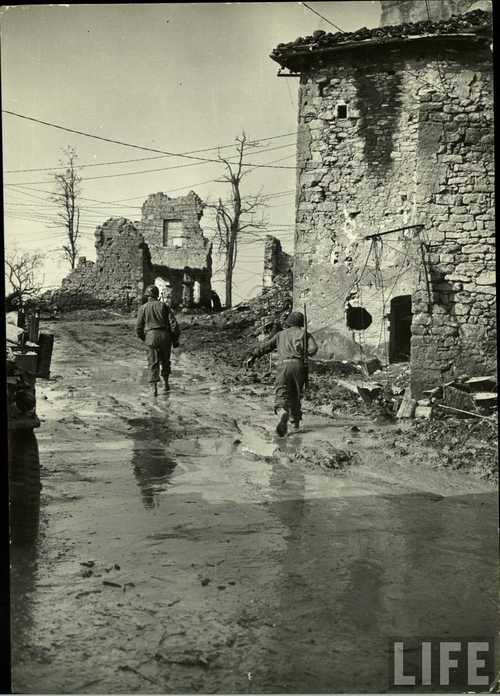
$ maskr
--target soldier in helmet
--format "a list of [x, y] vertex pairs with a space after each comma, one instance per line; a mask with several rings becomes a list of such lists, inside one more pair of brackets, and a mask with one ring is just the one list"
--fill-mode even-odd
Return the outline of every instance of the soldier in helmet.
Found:
[[136, 335], [146, 344], [149, 374], [149, 380], [154, 395], [157, 395], [158, 383], [160, 379], [160, 366], [166, 392], [169, 390], [170, 360], [172, 344], [178, 344], [179, 328], [174, 315], [168, 305], [159, 300], [159, 288], [151, 284], [146, 290], [147, 301], [139, 309], [136, 324]]
[[280, 417], [275, 431], [280, 436], [284, 436], [287, 432], [289, 419], [291, 419], [294, 430], [298, 430], [302, 419], [301, 400], [306, 375], [305, 358], [304, 353], [306, 348], [309, 356], [315, 355], [318, 349], [315, 339], [308, 333], [305, 337], [304, 316], [301, 312], [291, 312], [284, 322], [285, 328], [274, 335], [268, 340], [253, 350], [246, 364], [250, 367], [256, 359], [276, 349], [278, 354], [278, 361], [276, 379], [275, 404], [274, 411]]

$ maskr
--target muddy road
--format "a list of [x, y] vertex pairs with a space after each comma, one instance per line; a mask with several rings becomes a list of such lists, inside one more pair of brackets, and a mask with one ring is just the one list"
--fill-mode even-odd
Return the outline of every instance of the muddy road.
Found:
[[[217, 692], [248, 693], [360, 691], [385, 691], [388, 687], [389, 637], [460, 637], [496, 635], [497, 494], [491, 485], [463, 474], [435, 469], [437, 453], [403, 456], [390, 447], [392, 426], [375, 426], [368, 419], [348, 420], [307, 414], [303, 431], [280, 441], [274, 436], [270, 389], [256, 384], [253, 392], [229, 391], [188, 353], [176, 353], [170, 394], [151, 399], [145, 379], [145, 358], [129, 321], [57, 322], [48, 328], [56, 335], [51, 379], [38, 384], [38, 412], [43, 424], [38, 432], [42, 485], [38, 534], [15, 536], [12, 548], [13, 689], [25, 693], [125, 693]], [[313, 452], [320, 458], [333, 446], [350, 454], [341, 468], [329, 471], [307, 458]]]

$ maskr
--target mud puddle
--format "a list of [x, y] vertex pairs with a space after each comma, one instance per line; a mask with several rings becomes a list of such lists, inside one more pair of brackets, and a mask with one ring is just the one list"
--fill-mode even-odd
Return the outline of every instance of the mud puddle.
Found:
[[[254, 403], [236, 392], [226, 393], [183, 353], [176, 359], [170, 393], [151, 400], [144, 378], [144, 357], [138, 346], [125, 365], [116, 363], [109, 348], [121, 346], [123, 326], [72, 324], [72, 334], [58, 323], [53, 371], [61, 377], [40, 385], [40, 414], [44, 420], [39, 436], [42, 483], [37, 531], [13, 548], [13, 675], [15, 691], [26, 693], [279, 693], [387, 690], [387, 639], [392, 636], [493, 636], [496, 565], [496, 492], [487, 484], [466, 476], [439, 471], [419, 456], [417, 465], [410, 450], [404, 458], [390, 448], [391, 429], [376, 428], [368, 421], [307, 415], [302, 431], [285, 438], [276, 438], [269, 391], [259, 388]], [[327, 446], [356, 454], [355, 461], [334, 472], [296, 458], [303, 449], [324, 452]], [[106, 332], [106, 356], [101, 354], [101, 332]]]

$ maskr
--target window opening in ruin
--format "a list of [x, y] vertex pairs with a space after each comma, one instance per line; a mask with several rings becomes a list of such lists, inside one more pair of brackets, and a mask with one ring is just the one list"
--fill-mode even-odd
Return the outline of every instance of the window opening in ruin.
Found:
[[406, 362], [410, 360], [411, 330], [412, 316], [411, 295], [406, 295], [393, 298], [390, 305], [390, 312], [389, 316], [390, 320], [389, 337], [389, 363]]
[[364, 331], [372, 324], [372, 317], [368, 311], [364, 307], [358, 306], [352, 306], [348, 303], [346, 310], [346, 323], [348, 328], [355, 331]]
[[347, 117], [347, 105], [345, 104], [341, 104], [337, 105], [337, 118], [340, 119], [346, 119]]
[[185, 243], [185, 235], [182, 220], [171, 220], [163, 220], [163, 238], [162, 242], [164, 247], [177, 248], [183, 247]]

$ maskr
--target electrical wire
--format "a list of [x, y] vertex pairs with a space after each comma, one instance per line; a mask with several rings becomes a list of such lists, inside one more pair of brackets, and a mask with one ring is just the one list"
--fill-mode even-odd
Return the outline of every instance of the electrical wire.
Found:
[[[3, 113], [36, 123], [74, 134], [93, 139], [135, 149], [166, 155], [204, 162], [210, 162], [221, 163], [219, 159], [199, 157], [199, 156], [163, 150], [135, 144], [82, 131], [32, 117], [2, 108]], [[296, 167], [277, 165], [270, 165], [259, 163], [241, 163], [245, 166], [250, 166], [258, 168], [287, 169], [296, 169]]]
[[[164, 159], [172, 155], [157, 155], [159, 156], [122, 160], [118, 160], [106, 162], [101, 162], [82, 164], [77, 165], [78, 169], [91, 167], [104, 166], [155, 160]], [[4, 173], [23, 173], [43, 171], [54, 171], [66, 169], [66, 166], [59, 164], [58, 166], [11, 170], [4, 170]], [[234, 142], [226, 145], [214, 146], [185, 152], [181, 154], [194, 154], [203, 152], [216, 151], [235, 147]], [[257, 138], [251, 141], [253, 143], [259, 143], [296, 135], [298, 131], [294, 131], [286, 133], [262, 138]]]
[[301, 5], [307, 9], [311, 12], [318, 16], [332, 26], [342, 33], [346, 32], [337, 25], [322, 15], [307, 4], [308, 3], [302, 2], [297, 3]]
[[[98, 176], [81, 178], [84, 182], [100, 180], [104, 179], [155, 173], [181, 169], [196, 166], [200, 166], [204, 164], [212, 164], [217, 161], [219, 165], [223, 163], [217, 160], [208, 160], [203, 162], [193, 162], [181, 165], [175, 165], [154, 169], [138, 170]], [[36, 185], [41, 184], [54, 183], [53, 179], [34, 181], [22, 182], [5, 182], [4, 186], [10, 186], [14, 184], [19, 185]], [[296, 147], [296, 142], [272, 148], [264, 149], [257, 153], [248, 152], [246, 156], [252, 156], [256, 154], [261, 154], [285, 148]], [[257, 168], [263, 165], [256, 165]], [[79, 166], [74, 169], [79, 169]]]

